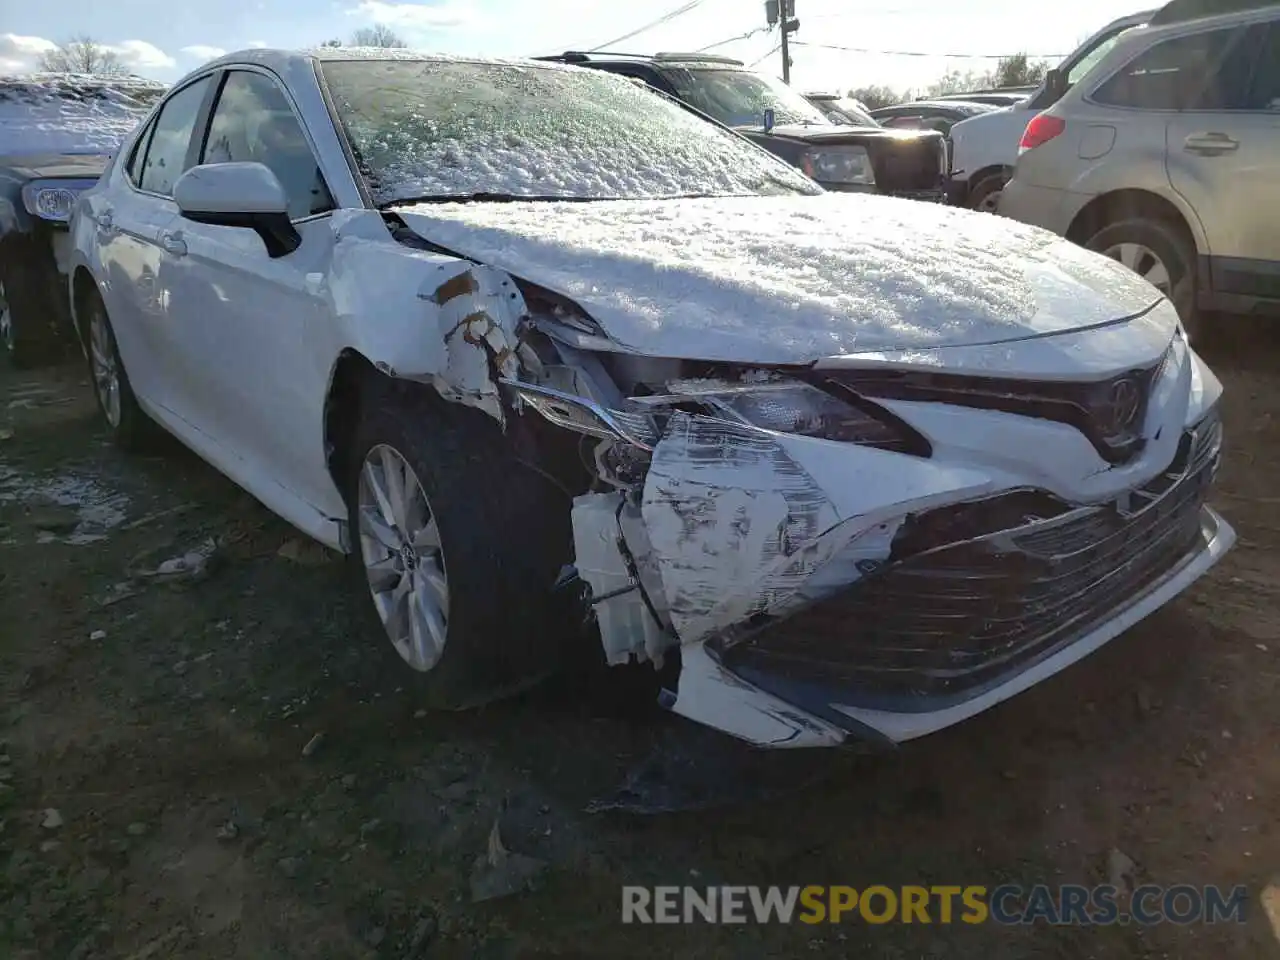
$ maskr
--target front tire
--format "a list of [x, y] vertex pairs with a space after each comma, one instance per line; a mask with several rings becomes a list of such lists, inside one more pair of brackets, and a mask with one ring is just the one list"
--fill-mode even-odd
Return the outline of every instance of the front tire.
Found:
[[123, 450], [134, 452], [145, 450], [155, 438], [157, 431], [155, 425], [140, 407], [120, 356], [113, 328], [101, 299], [95, 294], [86, 299], [84, 306], [84, 324], [89, 370], [96, 400], [114, 443]]
[[404, 662], [422, 676], [421, 691], [430, 706], [447, 709], [466, 709], [526, 688], [555, 671], [569, 637], [553, 615], [552, 586], [571, 553], [568, 495], [520, 465], [495, 421], [481, 411], [450, 404], [418, 385], [389, 383], [375, 386], [361, 402], [361, 416], [349, 454], [346, 490], [351, 538], [353, 575], [376, 630], [386, 637]]
[[1146, 279], [1172, 302], [1190, 339], [1195, 342], [1203, 336], [1195, 289], [1195, 247], [1190, 238], [1174, 224], [1158, 219], [1135, 218], [1108, 224], [1092, 236], [1084, 245], [1089, 249], [1110, 257]]
[[24, 281], [13, 271], [7, 272], [0, 270], [0, 349], [9, 365], [17, 369], [29, 369], [50, 363], [57, 358], [59, 345], [53, 331], [43, 313], [29, 295]]

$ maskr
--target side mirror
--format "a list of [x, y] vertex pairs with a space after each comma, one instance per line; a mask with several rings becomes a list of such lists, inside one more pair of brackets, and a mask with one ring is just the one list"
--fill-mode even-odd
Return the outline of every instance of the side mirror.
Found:
[[271, 258], [283, 257], [297, 249], [302, 240], [288, 216], [288, 202], [283, 188], [274, 173], [266, 165], [256, 162], [230, 162], [195, 166], [185, 172], [174, 185], [174, 199], [183, 217], [196, 223], [252, 229], [260, 235]]

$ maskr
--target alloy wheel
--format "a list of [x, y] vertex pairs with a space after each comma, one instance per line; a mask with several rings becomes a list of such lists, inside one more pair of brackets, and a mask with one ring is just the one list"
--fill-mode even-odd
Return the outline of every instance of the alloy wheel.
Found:
[[418, 477], [404, 457], [390, 445], [378, 444], [370, 449], [360, 470], [357, 495], [360, 549], [374, 606], [395, 649], [410, 667], [422, 673], [431, 670], [443, 655], [448, 630], [449, 590], [438, 526]]
[[1113, 245], [1101, 251], [1103, 255], [1112, 258], [1145, 279], [1167, 296], [1171, 296], [1172, 286], [1169, 269], [1162, 259], [1153, 251], [1143, 244], [1132, 242], [1121, 242]]
[[121, 387], [114, 338], [101, 308], [94, 308], [90, 314], [89, 329], [89, 348], [92, 374], [96, 393], [106, 419], [112, 428], [119, 428], [121, 421]]
[[1002, 190], [996, 189], [987, 194], [979, 203], [976, 208], [980, 212], [996, 213]]

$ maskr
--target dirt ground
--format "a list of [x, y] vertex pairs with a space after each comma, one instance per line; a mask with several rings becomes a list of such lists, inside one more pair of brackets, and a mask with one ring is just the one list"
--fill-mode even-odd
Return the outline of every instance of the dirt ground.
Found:
[[[1080, 665], [983, 716], [883, 757], [832, 756], [830, 778], [795, 793], [702, 812], [646, 817], [584, 812], [657, 745], [679, 742], [689, 729], [657, 708], [636, 710], [599, 678], [565, 680], [517, 700], [470, 714], [424, 714], [394, 656], [354, 630], [342, 563], [304, 545], [287, 526], [190, 454], [175, 449], [141, 460], [115, 453], [99, 430], [81, 365], [0, 379], [0, 958], [147, 958], [684, 957], [1063, 958], [1280, 956], [1280, 943], [1263, 909], [1267, 884], [1280, 881], [1280, 422], [1280, 331], [1262, 328], [1212, 359], [1227, 387], [1228, 457], [1213, 500], [1241, 535], [1236, 550], [1191, 592]], [[964, 884], [1106, 882], [1114, 850], [1131, 859], [1140, 882], [1248, 885], [1247, 924], [1097, 928], [906, 925], [633, 927], [619, 923], [621, 884]], [[533, 891], [473, 903], [472, 870], [496, 822], [506, 848], [546, 864]], [[146, 576], [165, 560], [192, 551], [196, 575]], [[207, 565], [198, 555], [209, 537], [218, 547]]]

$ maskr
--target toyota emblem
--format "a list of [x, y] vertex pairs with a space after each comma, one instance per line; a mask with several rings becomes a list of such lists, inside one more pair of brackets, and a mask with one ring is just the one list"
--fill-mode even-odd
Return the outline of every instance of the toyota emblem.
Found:
[[1131, 376], [1115, 380], [1110, 386], [1099, 413], [1102, 424], [1109, 435], [1113, 436], [1123, 433], [1132, 428], [1140, 407], [1141, 397], [1139, 386]]

